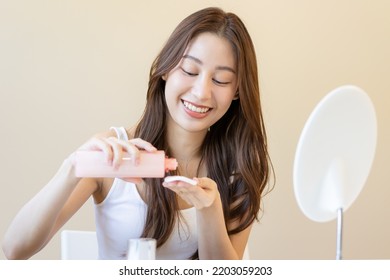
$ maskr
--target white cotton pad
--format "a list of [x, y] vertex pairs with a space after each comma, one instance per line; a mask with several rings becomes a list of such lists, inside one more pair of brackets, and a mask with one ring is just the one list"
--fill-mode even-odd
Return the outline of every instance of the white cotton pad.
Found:
[[164, 182], [167, 182], [180, 181], [188, 183], [192, 185], [197, 185], [197, 182], [195, 180], [182, 176], [167, 176], [166, 178], [165, 176]]

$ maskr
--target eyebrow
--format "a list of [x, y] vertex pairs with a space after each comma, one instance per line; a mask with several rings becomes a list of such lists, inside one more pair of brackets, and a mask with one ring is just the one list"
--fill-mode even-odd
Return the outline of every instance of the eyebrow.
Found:
[[[199, 59], [193, 56], [189, 55], [183, 55], [183, 58], [187, 58], [192, 60], [201, 65], [203, 65], [203, 62]], [[216, 69], [219, 70], [224, 70], [229, 71], [235, 74], [236, 74], [236, 72], [233, 68], [226, 66], [217, 66]]]

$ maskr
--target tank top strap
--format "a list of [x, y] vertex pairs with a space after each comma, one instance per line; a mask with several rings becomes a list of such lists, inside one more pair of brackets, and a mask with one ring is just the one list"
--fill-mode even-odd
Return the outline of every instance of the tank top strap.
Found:
[[118, 138], [118, 139], [127, 141], [129, 140], [128, 137], [126, 130], [124, 127], [110, 127], [110, 130], [114, 130], [115, 131]]

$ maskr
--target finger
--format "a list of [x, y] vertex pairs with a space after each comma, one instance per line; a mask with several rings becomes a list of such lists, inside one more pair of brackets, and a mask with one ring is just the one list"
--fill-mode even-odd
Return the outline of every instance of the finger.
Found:
[[193, 180], [197, 182], [197, 185], [204, 189], [216, 189], [217, 187], [216, 182], [211, 179], [207, 177], [203, 177], [201, 178], [193, 178]]
[[124, 141], [114, 137], [111, 137], [106, 140], [111, 146], [113, 153], [113, 167], [118, 168], [122, 162], [124, 157], [124, 152], [128, 152], [131, 156], [131, 160], [135, 163], [137, 162], [137, 158], [139, 153], [139, 151], [135, 146], [131, 145], [126, 141]]
[[129, 160], [134, 164], [137, 164], [139, 161], [139, 149], [128, 141], [125, 141], [114, 137], [110, 137], [109, 140], [114, 149], [115, 156], [117, 156], [117, 161], [118, 167], [124, 158], [124, 152], [128, 153], [129, 157], [124, 159]]
[[94, 138], [92, 138], [82, 146], [78, 149], [81, 150], [87, 150], [102, 151], [104, 154], [106, 158], [107, 162], [111, 163], [112, 161], [113, 153], [111, 147], [107, 142], [100, 138], [92, 137]]
[[186, 197], [194, 196], [198, 196], [201, 195], [201, 192], [205, 192], [204, 191], [190, 184], [182, 182], [170, 182], [172, 183], [163, 182], [163, 186], [173, 191], [177, 194], [183, 198]]
[[201, 198], [205, 198], [202, 194], [192, 190], [184, 190], [180, 191], [179, 189], [179, 193], [178, 195], [188, 204], [195, 207], [196, 209], [200, 209], [204, 207], [205, 207], [206, 202]]
[[182, 187], [173, 186], [171, 187], [167, 187], [171, 190], [177, 194], [182, 199], [187, 202], [187, 203], [192, 205], [192, 202], [190, 198], [191, 196], [189, 192], [184, 188]]
[[168, 183], [164, 182], [162, 183], [163, 187], [167, 188], [179, 195], [183, 195], [184, 193], [184, 189], [182, 187], [178, 186], [178, 183], [176, 182]]
[[150, 143], [140, 138], [136, 138], [129, 140], [130, 143], [149, 152], [152, 152], [157, 151], [157, 148], [155, 147]]
[[[182, 199], [188, 204], [195, 207], [197, 209], [202, 209], [202, 208], [211, 203], [207, 203], [207, 198], [204, 194], [204, 190], [203, 190], [199, 187], [195, 187], [186, 183], [182, 183], [182, 185], [181, 186], [180, 182], [176, 182], [168, 183], [164, 182], [163, 185], [164, 187], [168, 188], [173, 191]], [[184, 186], [184, 184], [186, 185], [188, 186]]]

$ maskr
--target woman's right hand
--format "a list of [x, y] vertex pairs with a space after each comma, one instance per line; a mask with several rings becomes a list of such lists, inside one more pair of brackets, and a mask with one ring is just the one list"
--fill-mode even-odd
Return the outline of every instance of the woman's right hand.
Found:
[[[84, 150], [102, 151], [106, 157], [106, 161], [115, 168], [118, 168], [122, 162], [125, 152], [127, 157], [131, 157], [130, 158], [134, 165], [139, 164], [140, 150], [144, 150], [149, 152], [153, 152], [157, 150], [152, 144], [142, 139], [138, 138], [131, 139], [127, 141], [119, 139], [115, 137], [94, 136], [80, 147], [78, 150]], [[142, 178], [122, 178], [122, 179], [136, 184], [142, 182]]]

